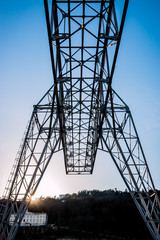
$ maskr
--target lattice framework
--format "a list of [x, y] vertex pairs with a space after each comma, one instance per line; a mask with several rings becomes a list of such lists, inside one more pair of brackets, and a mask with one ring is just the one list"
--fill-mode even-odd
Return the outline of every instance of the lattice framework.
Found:
[[[19, 226], [33, 196], [54, 153], [63, 149], [66, 174], [92, 174], [94, 166], [97, 150], [101, 150], [110, 154], [135, 203], [154, 239], [160, 239], [160, 234], [159, 230], [160, 222], [159, 217], [160, 203], [158, 197], [138, 135], [129, 107], [126, 104], [112, 88], [112, 81], [124, 23], [128, 4], [128, 0], [125, 0], [124, 9], [122, 5], [122, 16], [120, 24], [118, 24], [115, 3], [114, 1], [96, 0], [58, 0], [50, 2], [44, 0], [50, 52], [54, 84], [43, 97], [34, 107], [33, 112], [25, 133], [6, 187], [2, 202], [0, 207], [1, 219], [0, 229], [1, 235], [0, 239], [14, 239]], [[11, 214], [15, 214], [16, 218], [12, 226], [9, 225], [9, 219]]]

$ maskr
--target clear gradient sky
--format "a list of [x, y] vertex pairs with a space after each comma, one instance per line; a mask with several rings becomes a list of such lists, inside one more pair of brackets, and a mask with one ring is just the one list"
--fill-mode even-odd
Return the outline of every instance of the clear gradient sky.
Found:
[[[0, 195], [1, 197], [24, 132], [27, 123], [30, 118], [32, 111], [32, 106], [37, 103], [53, 82], [52, 77], [46, 25], [43, 4], [43, 0], [8, 0], [4, 1], [0, 0], [0, 103]], [[113, 82], [113, 87], [129, 106], [131, 110], [151, 172], [156, 188], [160, 189], [160, 86], [160, 0], [155, 0], [151, 1], [147, 0], [130, 0], [122, 38], [115, 72]], [[91, 190], [96, 189], [100, 190], [117, 188], [119, 190], [123, 190], [126, 188], [117, 170], [109, 156], [98, 152], [94, 171], [92, 176], [66, 176], [64, 166], [63, 155], [60, 153], [55, 155], [47, 170], [37, 191], [37, 196], [52, 196], [68, 192], [70, 193], [85, 189]], [[122, 0], [116, 0], [120, 3]]]

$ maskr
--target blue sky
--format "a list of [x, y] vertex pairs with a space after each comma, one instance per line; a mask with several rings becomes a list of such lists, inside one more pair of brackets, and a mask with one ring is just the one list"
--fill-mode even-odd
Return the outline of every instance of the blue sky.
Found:
[[[42, 0], [25, 0], [23, 1], [13, 0], [0, 1], [0, 78], [1, 82], [0, 95], [0, 107], [1, 111], [0, 124], [0, 196], [2, 193], [5, 185], [25, 129], [25, 127], [30, 117], [32, 110], [32, 106], [37, 103], [52, 83], [52, 77], [44, 9]], [[129, 106], [131, 110], [154, 181], [157, 188], [160, 189], [160, 158], [159, 154], [160, 142], [160, 39], [160, 16], [159, 14], [160, 4], [159, 0], [147, 1], [130, 0], [117, 62], [113, 83], [113, 87]], [[56, 195], [69, 192], [76, 192], [83, 189], [100, 189], [117, 188], [121, 190], [126, 189], [117, 171], [110, 158], [104, 154], [98, 154], [94, 172], [92, 176], [66, 176], [65, 174], [63, 158], [62, 154], [57, 154], [49, 166], [37, 192], [37, 196]], [[52, 187], [48, 190], [45, 183], [52, 183]], [[118, 4], [122, 1], [118, 0]]]

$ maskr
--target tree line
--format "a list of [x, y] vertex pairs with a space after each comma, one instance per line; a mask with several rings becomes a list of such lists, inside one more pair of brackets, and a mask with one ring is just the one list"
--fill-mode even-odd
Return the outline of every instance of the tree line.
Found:
[[84, 190], [77, 193], [70, 194], [66, 194], [63, 199], [47, 197], [45, 198], [42, 197], [32, 202], [29, 208], [29, 211], [38, 212], [46, 212], [48, 215], [48, 224], [54, 224], [58, 229], [63, 228], [70, 229], [78, 231], [82, 231], [89, 232], [96, 236], [101, 233], [102, 234], [113, 234], [119, 236], [127, 237], [129, 239], [141, 239], [150, 240], [152, 239], [149, 232], [140, 215], [130, 195], [127, 191], [123, 192], [119, 191], [115, 190], [107, 190], [103, 191], [95, 190], [90, 191]]

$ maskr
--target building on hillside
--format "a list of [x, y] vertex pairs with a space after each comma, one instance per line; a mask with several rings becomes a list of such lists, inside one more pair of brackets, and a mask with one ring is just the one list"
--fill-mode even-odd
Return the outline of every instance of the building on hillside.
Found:
[[60, 200], [63, 200], [66, 196], [66, 194], [60, 194], [59, 197]]
[[[46, 213], [37, 213], [29, 212], [27, 211], [23, 218], [20, 226], [43, 226], [47, 224], [48, 217]], [[15, 219], [16, 215], [17, 214], [12, 214], [10, 217], [10, 225], [12, 225]]]

